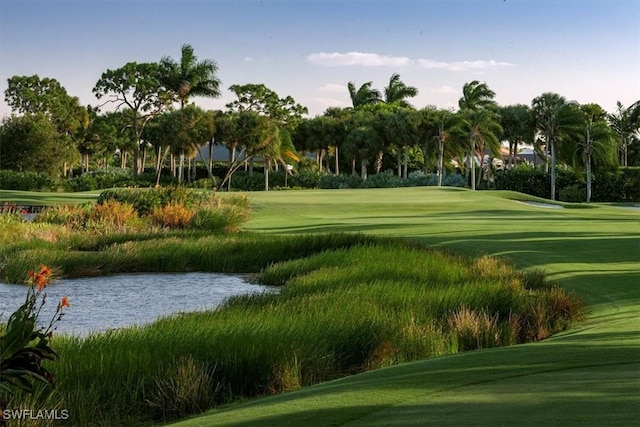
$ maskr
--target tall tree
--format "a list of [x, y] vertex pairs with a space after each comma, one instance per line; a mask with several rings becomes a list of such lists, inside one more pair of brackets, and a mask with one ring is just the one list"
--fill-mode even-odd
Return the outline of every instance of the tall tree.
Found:
[[199, 62], [192, 46], [188, 44], [183, 44], [181, 50], [181, 56], [179, 62], [174, 60], [170, 56], [165, 56], [160, 60], [161, 82], [175, 97], [182, 108], [188, 103], [190, 97], [200, 97], [217, 98], [221, 96], [220, 86], [221, 82], [217, 75], [218, 67], [215, 61], [208, 59]]
[[[467, 124], [462, 115], [446, 109], [436, 109], [432, 107], [428, 107], [421, 110], [425, 131], [424, 145], [428, 144], [432, 140], [437, 141], [437, 166], [438, 186], [442, 186], [442, 182], [444, 174], [444, 163], [445, 155], [447, 158], [458, 157], [463, 157], [467, 151], [464, 141], [465, 132], [463, 126]], [[426, 158], [427, 147], [426, 146], [423, 150]]]
[[418, 95], [418, 88], [411, 86], [407, 86], [400, 78], [400, 74], [394, 73], [390, 78], [388, 86], [384, 90], [384, 101], [390, 104], [395, 103], [402, 107], [409, 107], [411, 106], [406, 99], [408, 98], [412, 98]]
[[532, 109], [536, 125], [536, 129], [542, 142], [545, 144], [551, 155], [551, 166], [550, 168], [551, 180], [550, 188], [551, 200], [555, 200], [556, 185], [556, 152], [558, 144], [563, 143], [567, 143], [580, 137], [580, 131], [583, 117], [578, 108], [576, 103], [568, 103], [565, 98], [555, 93], [544, 93], [532, 100]]
[[[67, 137], [80, 149], [85, 138], [85, 134], [89, 124], [89, 116], [88, 111], [85, 107], [81, 106], [78, 98], [68, 95], [67, 91], [57, 80], [50, 78], [41, 78], [37, 75], [30, 76], [14, 76], [8, 79], [8, 86], [5, 92], [5, 99], [14, 111], [28, 115], [42, 114], [50, 120], [58, 132]], [[68, 164], [64, 168], [65, 175]]]
[[503, 130], [499, 123], [499, 119], [496, 113], [488, 109], [481, 108], [473, 110], [469, 109], [461, 111], [461, 113], [465, 121], [462, 126], [468, 139], [468, 157], [470, 161], [471, 189], [476, 191], [476, 182], [475, 167], [477, 158], [480, 168], [479, 177], [482, 178], [482, 168], [484, 165], [484, 157], [487, 150], [494, 155], [499, 155], [500, 143], [499, 138]]
[[[259, 154], [263, 158], [265, 170], [265, 190], [268, 190], [268, 174], [272, 161], [277, 169], [278, 164], [283, 163], [285, 158], [292, 160], [297, 159], [291, 140], [291, 135], [303, 118], [308, 112], [307, 108], [295, 102], [294, 97], [288, 96], [283, 98], [263, 84], [247, 84], [245, 85], [232, 85], [229, 89], [236, 94], [237, 100], [227, 104], [229, 111], [237, 113], [252, 113], [261, 118], [244, 121], [248, 124], [252, 123], [255, 129], [251, 131], [251, 136], [257, 137], [262, 141], [252, 149], [251, 157]], [[289, 169], [285, 167], [285, 174]]]
[[407, 178], [408, 174], [408, 156], [409, 148], [417, 146], [420, 140], [420, 134], [419, 129], [422, 117], [419, 113], [412, 108], [399, 106], [399, 104], [396, 103], [392, 104], [385, 104], [380, 107], [376, 108], [376, 114], [374, 122], [375, 127], [387, 146], [396, 150], [397, 158], [397, 176]]
[[377, 90], [372, 88], [372, 82], [370, 81], [360, 86], [357, 90], [354, 82], [348, 82], [347, 86], [352, 103], [353, 108], [361, 107], [367, 105], [373, 105], [382, 102], [382, 97], [381, 92]]
[[575, 145], [573, 148], [573, 157], [574, 165], [585, 171], [586, 179], [586, 202], [590, 203], [592, 194], [592, 173], [594, 166], [598, 166], [601, 171], [607, 167], [614, 169], [617, 165], [615, 139], [615, 134], [606, 121], [606, 113], [598, 104], [586, 104], [579, 107], [583, 114], [582, 137], [575, 140]]
[[91, 120], [83, 144], [80, 150], [81, 154], [85, 150], [94, 155], [101, 155], [101, 159], [96, 162], [98, 166], [107, 169], [110, 162], [118, 149], [122, 150], [126, 144], [124, 137], [120, 132], [122, 128], [122, 124], [115, 120], [115, 116], [122, 116], [117, 113], [97, 114], [97, 111], [91, 109]]
[[150, 120], [170, 107], [171, 101], [171, 95], [160, 81], [161, 74], [158, 63], [143, 63], [129, 62], [122, 67], [114, 70], [110, 69], [103, 73], [100, 80], [95, 85], [93, 92], [98, 99], [108, 95], [109, 99], [103, 104], [112, 103], [116, 105], [116, 111], [121, 110], [127, 118], [127, 125], [133, 133], [135, 140], [133, 174], [137, 177], [142, 171], [142, 143], [141, 136], [147, 124]]
[[340, 153], [347, 135], [347, 124], [352, 111], [348, 108], [329, 107], [324, 113], [324, 116], [330, 118], [332, 121], [331, 129], [332, 136], [330, 137], [332, 141], [329, 145], [329, 151], [333, 154], [334, 160], [334, 171], [336, 175], [340, 174]]
[[618, 139], [618, 146], [620, 154], [620, 164], [623, 166], [629, 166], [629, 148], [633, 141], [638, 138], [638, 133], [640, 130], [640, 100], [626, 108], [618, 101], [616, 112], [608, 115], [608, 119], [611, 126], [617, 135]]
[[275, 92], [267, 87], [263, 84], [247, 84], [243, 85], [233, 85], [228, 89], [238, 96], [236, 100], [226, 105], [229, 110], [236, 112], [252, 111], [262, 115], [269, 116], [274, 122], [290, 131], [292, 131], [308, 112], [307, 108], [299, 104], [290, 96], [282, 98]]
[[360, 174], [362, 179], [367, 179], [370, 160], [383, 150], [384, 141], [377, 129], [375, 125], [375, 113], [370, 109], [357, 109], [349, 118], [347, 125], [347, 136], [345, 140], [345, 150], [352, 163], [352, 172], [355, 172], [355, 165], [356, 159], [360, 159]]
[[482, 108], [495, 110], [497, 105], [494, 100], [495, 92], [490, 89], [486, 83], [475, 80], [463, 85], [463, 95], [459, 102], [459, 106], [460, 110], [474, 110]]
[[[195, 105], [191, 104], [179, 110], [166, 112], [150, 123], [145, 130], [144, 137], [146, 141], [151, 143], [156, 149], [156, 163], [157, 183], [159, 180], [163, 157], [162, 149], [170, 149], [175, 153], [186, 153], [190, 159], [195, 157], [200, 152], [199, 148], [213, 137], [215, 130], [213, 113], [204, 111]], [[187, 178], [190, 182], [195, 175], [194, 171], [188, 169]], [[184, 176], [178, 176], [179, 182], [183, 180]]]
[[[181, 56], [178, 62], [168, 56], [164, 56], [160, 61], [160, 81], [180, 104], [180, 109], [183, 109], [191, 97], [198, 97], [219, 98], [221, 94], [220, 88], [221, 82], [217, 75], [218, 69], [216, 62], [209, 59], [199, 61], [192, 46], [188, 44], [183, 44], [181, 50]], [[179, 165], [178, 180], [182, 181], [185, 156], [185, 151], [179, 151]]]
[[500, 107], [498, 111], [500, 119], [500, 123], [504, 131], [503, 138], [507, 140], [509, 144], [509, 152], [508, 167], [513, 167], [516, 163], [515, 158], [518, 152], [518, 145], [523, 144], [533, 144], [535, 135], [535, 126], [531, 110], [527, 105], [517, 104]]
[[24, 172], [43, 172], [51, 176], [58, 176], [62, 174], [64, 165], [74, 162], [78, 159], [78, 152], [70, 137], [59, 132], [51, 121], [43, 113], [37, 114], [26, 114], [22, 116], [11, 116], [4, 119], [0, 128], [0, 151], [2, 155], [2, 169], [14, 170]]
[[[298, 126], [292, 136], [293, 143], [297, 150], [299, 150], [316, 153], [316, 163], [321, 171], [324, 166], [324, 161], [332, 147], [336, 146], [337, 131], [339, 131], [338, 122], [335, 118], [325, 115], [321, 115], [302, 121]], [[326, 169], [329, 170], [328, 164]]]

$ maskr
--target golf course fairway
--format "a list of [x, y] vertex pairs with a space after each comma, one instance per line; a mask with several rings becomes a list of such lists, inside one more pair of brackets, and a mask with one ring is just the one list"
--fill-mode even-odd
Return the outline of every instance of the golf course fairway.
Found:
[[507, 258], [521, 268], [542, 268], [550, 278], [585, 300], [588, 319], [570, 330], [538, 343], [462, 353], [385, 368], [301, 389], [297, 391], [226, 406], [175, 424], [181, 426], [425, 426], [463, 426], [476, 425], [499, 426], [631, 426], [640, 423], [640, 210], [620, 206], [557, 204], [563, 208], [529, 205], [522, 201], [535, 199], [517, 193], [485, 191], [475, 192], [465, 189], [420, 187], [391, 189], [283, 191], [251, 194], [253, 213], [246, 229], [257, 232], [291, 234], [300, 233], [354, 232], [403, 237], [466, 255], [489, 255]]

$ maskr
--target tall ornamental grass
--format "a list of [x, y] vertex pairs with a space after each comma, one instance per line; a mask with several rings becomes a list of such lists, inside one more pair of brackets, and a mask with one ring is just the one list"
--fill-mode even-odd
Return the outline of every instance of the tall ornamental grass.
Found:
[[[430, 250], [416, 244], [348, 234], [285, 236], [242, 234], [232, 236], [187, 238], [173, 237], [108, 242], [103, 236], [95, 251], [59, 251], [57, 256], [59, 275], [85, 269], [103, 273], [118, 269], [125, 271], [187, 271], [195, 269], [225, 272], [259, 272], [255, 279], [264, 284], [282, 286], [279, 293], [233, 297], [217, 310], [171, 316], [146, 326], [123, 329], [82, 338], [63, 336], [54, 341], [61, 357], [51, 369], [60, 382], [55, 392], [70, 411], [70, 421], [77, 425], [133, 425], [171, 420], [239, 399], [282, 392], [384, 366], [461, 351], [512, 344], [541, 339], [568, 326], [582, 316], [581, 302], [547, 281], [540, 272], [524, 273], [494, 258], [467, 259]], [[56, 252], [28, 249], [11, 255], [16, 259], [27, 254], [42, 256]]]

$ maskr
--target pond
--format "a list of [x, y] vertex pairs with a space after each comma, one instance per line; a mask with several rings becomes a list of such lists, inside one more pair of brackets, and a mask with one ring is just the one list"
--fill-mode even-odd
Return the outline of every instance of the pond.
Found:
[[[57, 325], [57, 331], [81, 336], [114, 328], [120, 328], [132, 325], [149, 323], [161, 317], [177, 313], [199, 311], [215, 308], [231, 296], [268, 292], [273, 292], [274, 288], [249, 283], [240, 276], [206, 273], [173, 273], [169, 274], [135, 274], [75, 279], [58, 280], [46, 288], [47, 301], [39, 318], [48, 324], [61, 297], [68, 296], [71, 306]], [[6, 322], [11, 313], [24, 302], [28, 288], [24, 285], [0, 283], [0, 321]]]

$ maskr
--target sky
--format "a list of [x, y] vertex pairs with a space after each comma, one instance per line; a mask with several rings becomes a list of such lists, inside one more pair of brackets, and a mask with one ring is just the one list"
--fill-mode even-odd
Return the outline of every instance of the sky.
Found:
[[231, 84], [262, 83], [283, 97], [289, 95], [309, 109], [309, 116], [321, 115], [326, 108], [351, 106], [346, 84], [352, 80], [357, 87], [372, 80], [373, 87], [382, 91], [393, 73], [399, 73], [403, 82], [420, 90], [411, 103], [418, 108], [432, 105], [442, 108], [456, 108], [464, 84], [475, 80], [486, 83], [495, 92], [499, 105], [526, 104], [544, 92], [554, 92], [581, 103], [598, 103], [608, 111], [615, 112], [617, 100], [626, 106], [640, 99], [640, 0], [234, 0], [47, 0], [0, 0], [0, 117], [12, 114], [4, 99], [8, 78], [15, 75], [35, 75], [57, 79], [71, 96], [77, 96], [83, 105], [100, 105], [91, 90], [104, 71], [118, 68], [129, 62], [156, 62], [166, 55], [178, 61], [182, 44], [192, 44], [197, 58], [216, 61], [223, 94], [219, 99], [192, 98], [203, 109], [222, 109], [235, 98], [228, 89]]

